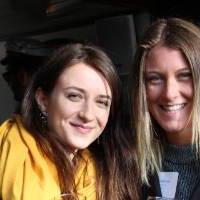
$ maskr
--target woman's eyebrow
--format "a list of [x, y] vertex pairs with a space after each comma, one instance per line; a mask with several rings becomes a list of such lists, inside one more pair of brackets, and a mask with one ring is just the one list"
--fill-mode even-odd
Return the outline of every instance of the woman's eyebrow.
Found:
[[99, 95], [100, 98], [105, 98], [111, 100], [112, 100], [111, 96], [109, 95]]
[[70, 87], [65, 87], [64, 90], [68, 90], [72, 89], [77, 90], [81, 92], [84, 92], [84, 89], [74, 86], [68, 86]]

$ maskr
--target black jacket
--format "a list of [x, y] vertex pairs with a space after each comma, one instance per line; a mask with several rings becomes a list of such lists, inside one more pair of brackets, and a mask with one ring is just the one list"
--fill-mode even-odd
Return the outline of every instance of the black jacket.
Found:
[[[159, 181], [159, 179], [157, 175], [150, 177], [150, 187], [146, 186], [143, 186], [142, 191], [142, 200], [147, 200], [147, 197], [150, 196], [157, 196], [161, 197], [162, 195], [161, 196], [161, 191]], [[190, 199], [191, 200], [200, 200], [200, 181], [197, 186], [195, 188]], [[177, 199], [180, 200], [182, 199]]]

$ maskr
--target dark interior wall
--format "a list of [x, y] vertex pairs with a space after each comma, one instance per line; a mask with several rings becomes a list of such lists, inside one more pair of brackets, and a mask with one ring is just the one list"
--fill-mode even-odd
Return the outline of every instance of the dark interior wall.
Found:
[[96, 33], [95, 26], [94, 24], [91, 24], [87, 25], [74, 28], [69, 29], [65, 29], [61, 31], [54, 31], [49, 33], [33, 35], [32, 37], [38, 39], [42, 41], [55, 38], [66, 38], [75, 39], [79, 40], [90, 41], [94, 43], [96, 43]]
[[136, 48], [136, 34], [135, 29], [134, 16], [132, 15], [120, 15], [122, 16], [117, 16], [99, 20], [95, 22], [96, 30], [97, 44], [105, 49], [107, 53], [108, 53], [115, 64], [120, 75], [123, 75], [128, 73], [128, 66], [132, 63]]
[[[80, 27], [89, 24], [93, 24], [96, 19], [103, 18], [133, 11], [131, 6], [130, 8], [117, 5], [118, 4], [114, 5], [97, 1], [81, 0], [60, 1], [36, 0], [0, 0], [0, 27], [5, 27], [2, 29], [0, 29], [0, 39], [4, 40], [6, 38], [10, 36], [40, 34], [45, 33], [52, 32], [56, 30], [61, 30], [70, 29], [76, 27]], [[44, 7], [45, 3], [39, 3], [44, 1], [51, 2], [55, 3], [50, 10], [48, 6]], [[63, 2], [62, 4], [55, 2]], [[51, 10], [55, 10], [54, 12]]]

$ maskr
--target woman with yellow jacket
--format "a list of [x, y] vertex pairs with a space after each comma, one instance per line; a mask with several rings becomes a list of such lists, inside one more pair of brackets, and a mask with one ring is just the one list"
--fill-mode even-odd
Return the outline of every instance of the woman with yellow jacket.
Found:
[[[0, 172], [1, 180], [1, 190], [3, 199], [7, 200], [12, 199], [53, 199], [60, 196], [60, 191], [56, 169], [50, 160], [42, 155], [38, 148], [35, 140], [24, 128], [22, 124], [19, 116], [14, 117], [14, 118], [7, 121], [2, 125], [0, 130], [1, 132], [0, 139], [1, 137], [1, 145], [3, 148], [1, 152]], [[85, 163], [82, 159], [79, 168], [78, 175], [76, 178], [76, 182], [78, 189], [82, 190], [84, 194], [86, 191], [89, 199], [95, 199], [94, 193], [95, 189], [94, 184], [95, 181], [94, 176], [95, 172], [90, 159], [88, 151], [86, 151], [82, 154], [86, 161]]]
[[26, 93], [22, 108], [22, 116], [15, 116], [3, 124], [0, 128], [0, 199], [7, 200], [49, 200], [53, 199], [82, 200], [107, 200], [138, 199], [138, 184], [130, 178], [134, 172], [137, 181], [138, 176], [136, 164], [132, 146], [133, 139], [130, 132], [125, 134], [121, 130], [118, 122], [119, 114], [118, 110], [119, 102], [119, 80], [111, 61], [103, 51], [93, 45], [75, 44], [70, 44], [56, 51], [42, 68], [35, 75]]

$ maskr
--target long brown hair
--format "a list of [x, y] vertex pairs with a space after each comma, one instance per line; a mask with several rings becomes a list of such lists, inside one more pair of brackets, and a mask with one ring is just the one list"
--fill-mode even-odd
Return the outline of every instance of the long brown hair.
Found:
[[84, 63], [90, 66], [99, 72], [107, 81], [111, 89], [112, 97], [111, 109], [107, 125], [99, 139], [99, 141], [90, 145], [89, 149], [96, 163], [97, 179], [97, 199], [102, 200], [109, 200], [113, 199], [118, 200], [138, 199], [137, 182], [138, 174], [133, 145], [134, 142], [132, 133], [123, 131], [119, 123], [119, 112], [120, 92], [119, 79], [112, 62], [108, 56], [99, 48], [93, 45], [77, 44], [71, 44], [58, 49], [51, 57], [48, 61], [35, 75], [26, 93], [22, 108], [23, 122], [25, 126], [35, 138], [42, 152], [55, 163], [57, 170], [60, 184], [61, 192], [74, 194], [76, 193], [74, 179], [75, 166], [66, 157], [67, 153], [66, 144], [60, 139], [58, 135], [49, 133], [48, 128], [44, 126], [39, 118], [40, 118], [40, 111], [35, 99], [35, 91], [40, 87], [47, 95], [51, 93], [55, 85], [58, 78], [66, 68], [78, 63]]

